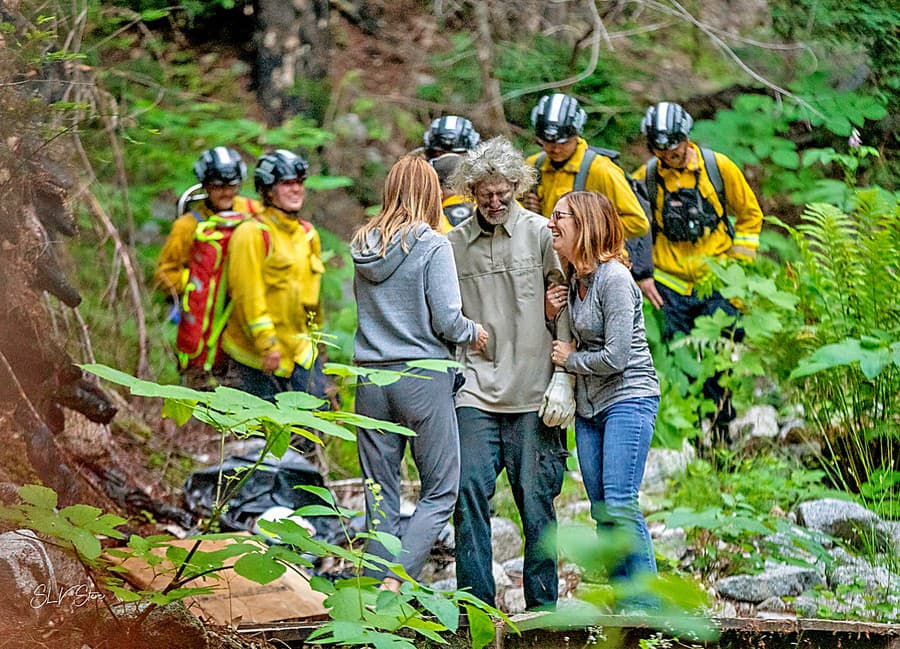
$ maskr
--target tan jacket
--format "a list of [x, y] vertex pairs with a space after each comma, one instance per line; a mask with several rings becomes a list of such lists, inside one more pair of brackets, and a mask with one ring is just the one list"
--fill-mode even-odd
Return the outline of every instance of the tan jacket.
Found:
[[[481, 230], [477, 217], [469, 219], [447, 233], [454, 251], [464, 315], [482, 324], [489, 333], [488, 346], [481, 352], [475, 352], [467, 347], [458, 349], [459, 360], [464, 366], [465, 383], [457, 395], [456, 407], [469, 406], [496, 413], [520, 413], [538, 410], [554, 369], [550, 358], [553, 335], [546, 325], [544, 315], [544, 293], [550, 283], [564, 284], [562, 265], [552, 247], [552, 237], [546, 219], [513, 203], [508, 221], [490, 233]], [[565, 309], [556, 321], [558, 339], [571, 341], [568, 313]]]

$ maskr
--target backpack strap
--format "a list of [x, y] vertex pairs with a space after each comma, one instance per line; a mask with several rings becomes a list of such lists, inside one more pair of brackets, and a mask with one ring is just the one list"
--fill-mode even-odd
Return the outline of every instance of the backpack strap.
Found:
[[709, 147], [699, 146], [700, 150], [706, 172], [715, 190], [722, 209], [720, 220], [725, 222], [727, 234], [733, 239], [735, 235], [734, 227], [731, 221], [728, 217], [727, 211], [726, 196], [724, 183], [715, 154]]
[[203, 222], [205, 219], [201, 215], [196, 209], [191, 209], [190, 212], [198, 222]]
[[592, 147], [586, 148], [586, 150], [580, 166], [573, 182], [573, 191], [584, 191], [589, 173], [591, 165], [598, 154]]
[[703, 146], [699, 146], [700, 150], [706, 172], [716, 192], [723, 211], [723, 216], [727, 213], [725, 189], [724, 184], [715, 154], [712, 150]]
[[598, 154], [602, 155], [608, 158], [618, 166], [619, 166], [620, 153], [619, 151], [602, 147], [590, 146], [589, 145], [588, 149], [593, 151]]
[[[658, 168], [658, 159], [654, 156], [649, 159], [645, 164], [645, 183], [654, 216], [658, 208], [657, 201], [657, 196], [659, 183]], [[665, 192], [664, 184], [663, 191]]]

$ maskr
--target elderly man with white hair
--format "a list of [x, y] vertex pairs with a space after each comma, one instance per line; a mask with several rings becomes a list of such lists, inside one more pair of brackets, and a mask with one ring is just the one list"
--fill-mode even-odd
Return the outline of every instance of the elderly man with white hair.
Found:
[[498, 137], [481, 144], [468, 153], [449, 180], [455, 192], [475, 199], [476, 213], [447, 234], [453, 248], [465, 316], [482, 323], [489, 333], [488, 347], [477, 355], [464, 348], [459, 350], [465, 381], [456, 398], [461, 454], [460, 491], [454, 515], [456, 540], [458, 588], [470, 588], [473, 594], [493, 606], [496, 592], [492, 571], [490, 504], [499, 474], [505, 467], [522, 522], [525, 539], [524, 592], [528, 609], [553, 608], [558, 592], [554, 500], [561, 488], [567, 453], [565, 427], [574, 414], [573, 377], [551, 365], [551, 349], [555, 333], [562, 341], [570, 338], [567, 311], [563, 310], [555, 320], [545, 320], [544, 292], [552, 284], [564, 284], [562, 266], [552, 247], [552, 237], [545, 218], [527, 210], [515, 200], [533, 186], [536, 172], [508, 140]]

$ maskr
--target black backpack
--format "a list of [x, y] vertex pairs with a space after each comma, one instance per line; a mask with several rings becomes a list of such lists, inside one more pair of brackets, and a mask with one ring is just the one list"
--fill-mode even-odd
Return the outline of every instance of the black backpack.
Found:
[[[724, 221], [730, 237], [734, 238], [734, 231], [732, 223], [727, 217], [726, 196], [724, 182], [714, 152], [707, 147], [699, 146], [700, 151], [706, 172], [715, 190], [723, 212], [718, 215], [717, 227], [719, 222]], [[658, 159], [654, 156], [646, 162], [646, 169], [645, 184], [648, 197], [652, 197], [651, 210], [655, 207], [658, 186], [662, 183], [664, 194], [666, 193], [665, 186], [661, 181], [658, 171]], [[651, 211], [650, 216], [651, 229], [655, 235], [656, 221]]]

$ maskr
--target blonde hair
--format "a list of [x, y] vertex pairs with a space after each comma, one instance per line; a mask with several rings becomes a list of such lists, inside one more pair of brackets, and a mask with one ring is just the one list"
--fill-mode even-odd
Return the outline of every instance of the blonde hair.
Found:
[[[376, 251], [383, 256], [387, 254], [388, 245], [399, 231], [403, 250], [408, 251], [409, 247], [406, 241], [408, 233], [421, 223], [425, 223], [433, 229], [438, 229], [442, 212], [441, 207], [441, 190], [437, 174], [433, 168], [424, 158], [416, 156], [404, 156], [393, 165], [388, 174], [384, 185], [381, 210], [378, 215], [359, 228], [352, 239], [352, 244], [359, 249], [368, 252]], [[368, 234], [375, 229], [379, 230], [380, 239], [374, 248], [369, 245]]]
[[573, 251], [573, 259], [568, 260], [578, 276], [584, 276], [594, 271], [598, 264], [615, 259], [630, 268], [630, 264], [625, 257], [625, 239], [623, 226], [614, 206], [606, 196], [592, 192], [580, 191], [564, 194], [568, 207], [573, 214], [573, 220], [577, 229], [577, 241]]

